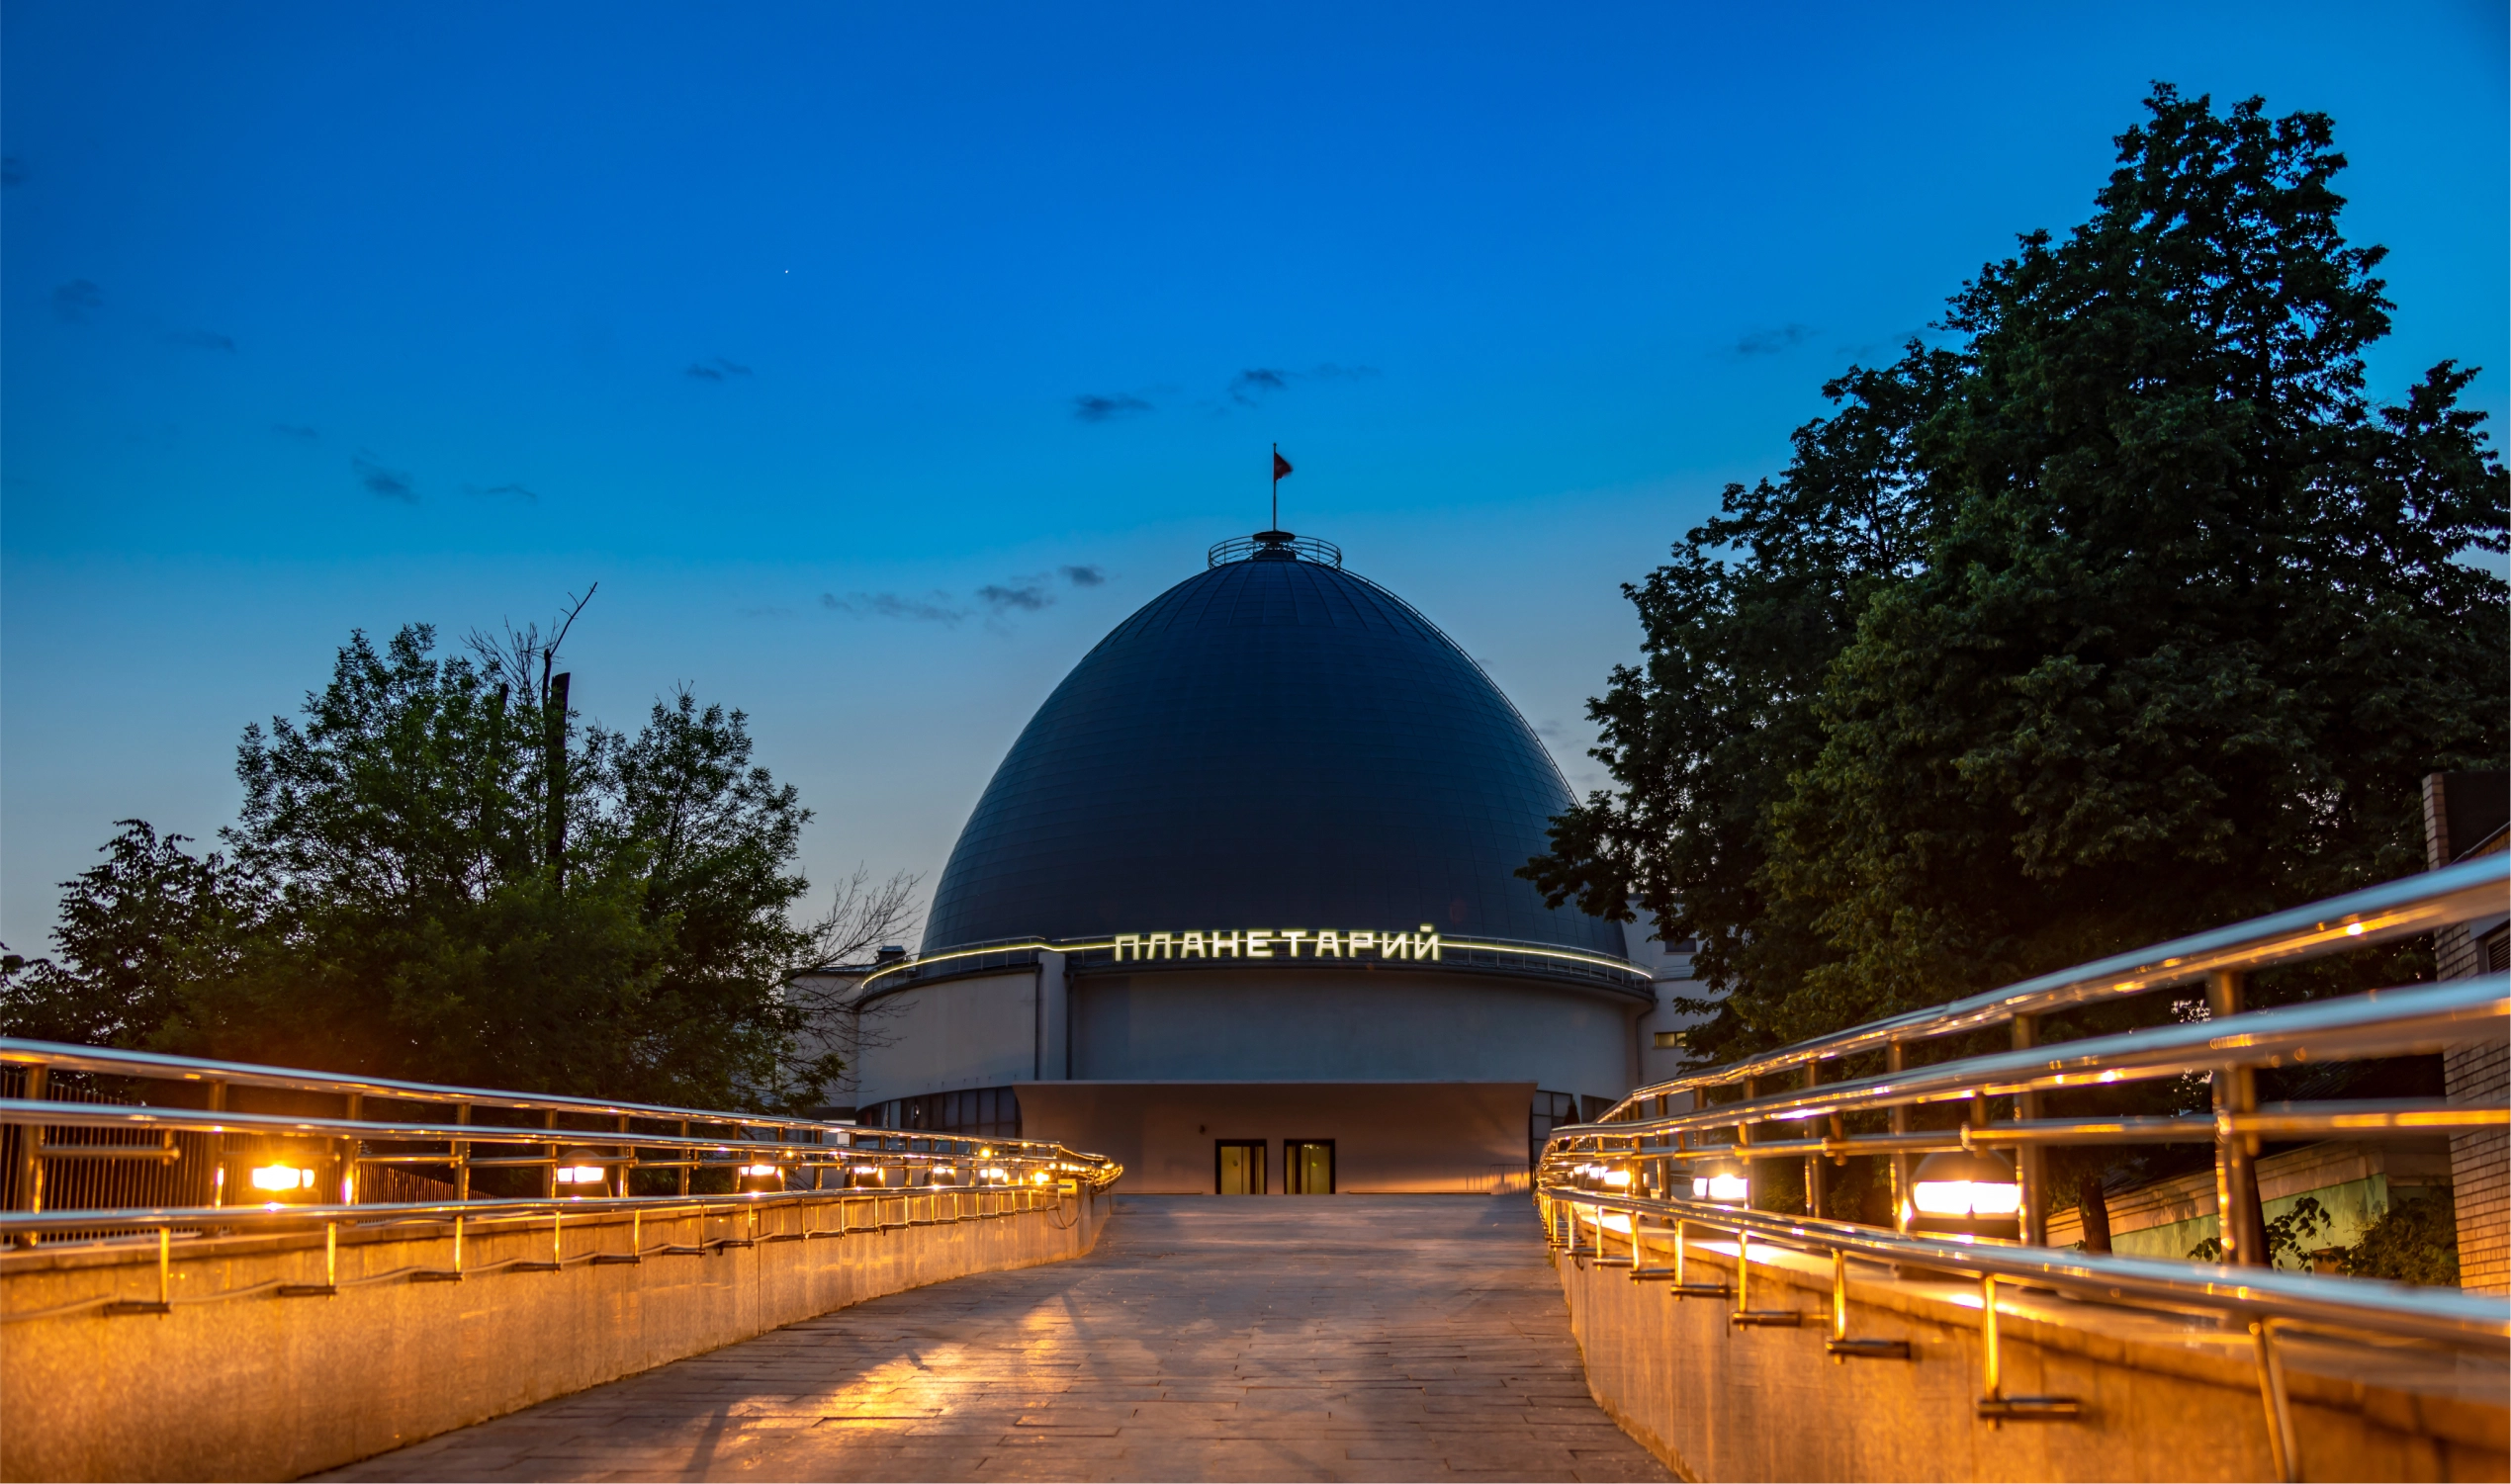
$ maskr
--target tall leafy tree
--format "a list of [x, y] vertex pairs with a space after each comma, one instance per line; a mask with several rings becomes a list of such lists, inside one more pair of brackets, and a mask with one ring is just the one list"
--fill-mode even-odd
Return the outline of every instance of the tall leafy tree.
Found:
[[814, 1103], [838, 1060], [811, 1036], [817, 1004], [787, 992], [795, 974], [902, 926], [910, 881], [845, 883], [828, 918], [794, 919], [809, 883], [793, 866], [808, 810], [754, 760], [745, 716], [680, 693], [657, 705], [638, 733], [572, 732], [548, 642], [530, 630], [450, 657], [436, 654], [433, 630], [414, 624], [380, 647], [355, 634], [300, 716], [246, 729], [236, 764], [245, 799], [222, 854], [198, 858], [135, 821], [107, 847], [108, 861], [66, 886], [58, 963], [39, 962], [0, 991], [0, 1019], [13, 1032], [409, 1078], [709, 1105]]
[[[1657, 655], [1740, 643], [1725, 668], [1745, 675], [1786, 633], [1766, 623], [1736, 627], [1734, 594], [1837, 579], [1825, 556], [1755, 539], [1740, 494], [1640, 591], [1652, 665], [1621, 672], [1595, 710], [1620, 789], [1564, 818], [1530, 874], [1554, 894], [1610, 906], [1626, 892], [1704, 941], [1703, 978], [1732, 993], [1704, 1044], [1733, 1050], [1783, 1041], [2417, 868], [2416, 779], [2427, 770], [2501, 764], [2505, 749], [2504, 584], [2465, 558], [2504, 551], [2505, 475], [2459, 395], [2473, 373], [2445, 361], [2391, 406], [2367, 401], [2362, 352], [2389, 329], [2376, 249], [2347, 245], [2331, 181], [2344, 164], [2324, 115], [2270, 119], [2256, 98], [2222, 112], [2158, 85], [2087, 222], [2062, 239], [2034, 232], [1954, 298], [1944, 326], [1965, 336], [1935, 403], [1916, 412], [1870, 481], [1908, 492], [1917, 541], [1901, 566], [1867, 565], [1822, 617], [1804, 666], [1746, 683], [1745, 705], [1671, 694], [1716, 665], [1656, 665]], [[1707, 563], [1717, 600], [1651, 608]], [[1787, 483], [1800, 482], [1820, 422], [1801, 433]]]

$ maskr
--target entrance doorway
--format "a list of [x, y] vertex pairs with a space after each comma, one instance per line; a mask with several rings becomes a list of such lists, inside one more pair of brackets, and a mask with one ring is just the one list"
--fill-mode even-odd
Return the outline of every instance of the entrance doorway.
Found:
[[1330, 1140], [1316, 1141], [1285, 1141], [1286, 1194], [1332, 1194], [1335, 1188], [1334, 1142]]
[[1268, 1193], [1267, 1145], [1265, 1141], [1216, 1141], [1216, 1192], [1223, 1195]]

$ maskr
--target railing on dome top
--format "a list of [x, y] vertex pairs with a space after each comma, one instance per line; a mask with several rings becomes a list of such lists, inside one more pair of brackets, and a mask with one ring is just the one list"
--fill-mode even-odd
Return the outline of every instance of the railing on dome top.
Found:
[[[2428, 1053], [2478, 1039], [2502, 1040], [2511, 1011], [2511, 975], [2450, 980], [2244, 1013], [2240, 1001], [2249, 973], [2492, 917], [2511, 907], [2511, 856], [2497, 854], [1886, 1019], [1638, 1090], [1593, 1123], [1556, 1128], [1540, 1161], [1536, 1194], [1556, 1251], [1631, 1269], [1633, 1279], [1670, 1281], [1677, 1296], [1733, 1296], [1736, 1328], [1802, 1318], [1760, 1314], [1748, 1304], [1754, 1251], [1827, 1255], [1834, 1270], [1832, 1355], [1909, 1354], [1906, 1344], [1848, 1338], [1845, 1292], [1851, 1259], [1977, 1279], [1986, 1368], [1982, 1417], [2075, 1416], [2072, 1399], [2005, 1397], [1997, 1379], [1998, 1284], [2048, 1288], [2085, 1302], [2204, 1312], [2250, 1325], [2282, 1470], [2296, 1477], [2276, 1333], [2299, 1328], [2507, 1353], [2511, 1301], [2492, 1295], [2273, 1268], [2253, 1166], [2263, 1140], [2463, 1133], [2511, 1125], [2511, 1108], [2419, 1100], [2257, 1104], [2256, 1069]], [[2054, 1145], [2212, 1144], [2225, 1264], [2135, 1258], [2046, 1247], [2044, 1151]], [[1889, 1157], [1896, 1227], [1754, 1208], [1756, 1165], [1801, 1157], [1814, 1210], [1824, 1202], [1824, 1160]], [[2045, 1117], [2045, 1092], [2174, 1077], [2206, 1077], [2213, 1088], [2210, 1115]], [[2159, 1027], [2039, 1044], [2040, 1015], [2203, 982], [2207, 1003]], [[1947, 1199], [1912, 1178], [1912, 1155], [1972, 1155], [1952, 1191], [1970, 1218], [2001, 1208], [2022, 1240], [1948, 1233], [1918, 1206]], [[2009, 1025], [2012, 1048], [1913, 1066], [1908, 1052], [1929, 1039]], [[1704, 1232], [1727, 1237], [1717, 1250], [1736, 1265], [1733, 1283], [1685, 1283], [1685, 1256]], [[1913, 1109], [1951, 1100], [1969, 1105], [1958, 1128], [1915, 1129]], [[2001, 1177], [1977, 1155], [2003, 1148], [2020, 1156]], [[1825, 1067], [1852, 1057], [1871, 1064], [1825, 1082]], [[1802, 1126], [1794, 1136], [1769, 1137], [1773, 1122]]]
[[[882, 996], [938, 973], [955, 977], [1033, 964], [1040, 952], [1064, 953], [1085, 969], [1138, 962], [1181, 970], [1237, 968], [1248, 962], [1236, 954], [1182, 958], [1172, 946], [1153, 954], [1147, 945], [1124, 947], [1140, 934], [1125, 939], [1109, 937], [1057, 940], [1036, 937], [985, 940], [934, 953], [899, 958], [877, 965], [858, 985], [857, 1002]], [[1424, 932], [1437, 946], [1435, 958], [1299, 957], [1301, 964], [1329, 963], [1347, 967], [1422, 969], [1459, 966], [1564, 979], [1606, 986], [1620, 993], [1653, 996], [1648, 969], [1600, 954], [1520, 940], [1460, 937]], [[1302, 928], [1301, 939], [1314, 937]]]
[[1208, 549], [1208, 568], [1231, 563], [1253, 560], [1261, 555], [1287, 560], [1294, 559], [1319, 563], [1339, 568], [1343, 564], [1343, 555], [1337, 545], [1317, 538], [1295, 537], [1289, 533], [1267, 532], [1252, 538], [1236, 538], [1215, 544]]
[[[161, 1289], [156, 1302], [115, 1301], [107, 1313], [165, 1313], [171, 1258], [226, 1237], [320, 1231], [325, 1237], [327, 1283], [280, 1288], [283, 1296], [336, 1290], [336, 1243], [345, 1229], [450, 1242], [448, 1266], [400, 1269], [371, 1280], [439, 1280], [509, 1268], [533, 1270], [995, 1218], [1060, 1207], [1116, 1181], [1121, 1165], [1046, 1142], [899, 1133], [823, 1120], [437, 1085], [0, 1038], [0, 1246], [42, 1250], [154, 1242]], [[464, 1236], [545, 1224], [552, 1243], [551, 1262], [463, 1266]], [[629, 1217], [631, 1253], [563, 1253], [565, 1223], [601, 1215]], [[700, 1242], [644, 1244], [647, 1228], [697, 1222]], [[709, 1221], [732, 1218], [724, 1236], [705, 1238]], [[524, 1186], [475, 1194], [477, 1172], [492, 1185]]]

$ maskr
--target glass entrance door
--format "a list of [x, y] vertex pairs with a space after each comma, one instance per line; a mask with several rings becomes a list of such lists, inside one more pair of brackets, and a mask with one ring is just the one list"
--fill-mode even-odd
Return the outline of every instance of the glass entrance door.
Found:
[[1334, 1144], [1331, 1140], [1317, 1141], [1285, 1141], [1286, 1194], [1331, 1194], [1335, 1190]]
[[1216, 1192], [1224, 1195], [1268, 1193], [1267, 1146], [1264, 1141], [1216, 1141]]

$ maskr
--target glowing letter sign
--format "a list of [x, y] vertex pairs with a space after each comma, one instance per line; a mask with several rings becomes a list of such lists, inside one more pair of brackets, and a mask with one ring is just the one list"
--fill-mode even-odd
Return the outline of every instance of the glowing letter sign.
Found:
[[1235, 958], [1340, 958], [1374, 954], [1381, 960], [1443, 961], [1443, 941], [1431, 924], [1423, 923], [1416, 932], [1284, 928], [1115, 934], [1112, 944], [1117, 961], [1146, 961], [1156, 959], [1229, 956]]

